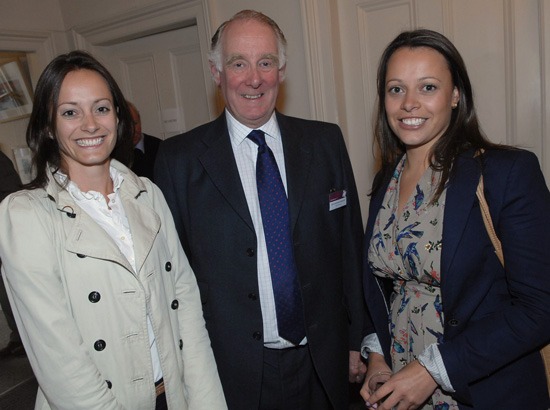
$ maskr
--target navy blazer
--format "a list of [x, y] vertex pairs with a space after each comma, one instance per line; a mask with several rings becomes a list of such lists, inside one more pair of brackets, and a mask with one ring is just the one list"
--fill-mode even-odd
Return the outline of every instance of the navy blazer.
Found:
[[[172, 211], [180, 238], [198, 280], [206, 323], [229, 409], [255, 409], [259, 404], [263, 362], [263, 324], [258, 289], [256, 252], [257, 240], [233, 152], [225, 118], [223, 113], [219, 118], [182, 135], [170, 138], [162, 143], [157, 156], [155, 180], [163, 192]], [[282, 135], [293, 243], [303, 303], [308, 343], [315, 368], [335, 409], [346, 409], [348, 405], [348, 351], [360, 349], [364, 311], [361, 281], [361, 248], [363, 232], [357, 193], [351, 166], [341, 131], [337, 125], [288, 117], [277, 113], [277, 121]], [[340, 190], [347, 190], [347, 206], [329, 211], [329, 193]]]
[[[454, 165], [455, 169], [447, 188], [444, 214], [441, 265], [441, 287], [444, 316], [444, 339], [439, 348], [452, 385], [456, 392], [452, 395], [459, 403], [460, 409], [549, 409], [549, 401], [544, 368], [539, 351], [550, 339], [550, 195], [535, 155], [523, 150], [499, 150], [486, 150], [481, 163], [470, 151], [459, 156]], [[390, 356], [390, 340], [386, 302], [391, 288], [387, 281], [374, 277], [365, 259], [364, 264], [364, 285], [366, 301], [387, 361]], [[480, 207], [475, 193], [481, 172], [484, 176], [485, 194], [497, 234], [502, 243], [506, 269], [502, 267], [496, 256], [482, 220]], [[375, 220], [390, 179], [386, 176], [383, 184], [372, 197], [366, 231], [365, 247], [369, 246]]]

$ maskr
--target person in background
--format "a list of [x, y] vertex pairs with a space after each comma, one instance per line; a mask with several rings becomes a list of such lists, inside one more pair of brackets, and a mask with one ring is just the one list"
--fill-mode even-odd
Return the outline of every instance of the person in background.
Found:
[[[1, 277], [1, 270], [0, 272], [0, 305], [10, 330], [9, 342], [4, 348], [0, 349], [0, 359], [6, 359], [12, 357], [20, 357], [25, 355], [25, 351], [22, 343], [8, 298], [6, 291], [5, 286]], [[0, 202], [8, 195], [21, 189], [21, 181], [16, 171], [12, 162], [4, 153], [0, 151]], [[1, 268], [1, 259], [0, 261], [0, 270]]]
[[92, 56], [82, 51], [74, 51], [57, 57], [48, 64], [37, 83], [33, 107], [27, 130], [27, 142], [32, 151], [37, 176], [25, 189], [9, 196], [0, 204], [0, 253], [5, 284], [28, 357], [39, 385], [36, 409], [179, 409], [227, 409], [204, 321], [196, 280], [181, 246], [167, 205], [159, 189], [146, 178], [140, 179], [120, 161], [127, 161], [133, 130], [131, 114], [121, 91], [108, 71]]
[[132, 140], [134, 145], [134, 154], [131, 169], [136, 175], [146, 177], [154, 182], [154, 165], [158, 149], [159, 146], [162, 140], [156, 137], [143, 133], [141, 125], [141, 117], [139, 112], [133, 103], [127, 101], [132, 117], [134, 124], [134, 132]]
[[[536, 156], [527, 151], [491, 143], [480, 130], [474, 104], [472, 89], [464, 62], [453, 44], [440, 33], [423, 29], [400, 33], [386, 48], [379, 63], [377, 85], [378, 105], [375, 135], [381, 154], [381, 171], [374, 180], [366, 233], [366, 256], [364, 275], [365, 299], [375, 326], [364, 341], [364, 350], [368, 355], [368, 374], [361, 393], [368, 406], [381, 410], [398, 409], [549, 409], [549, 401], [544, 368], [539, 351], [550, 339], [550, 195]], [[497, 234], [502, 243], [505, 267], [498, 259], [484, 224], [476, 190], [482, 174], [484, 181], [484, 192]], [[368, 387], [370, 377], [390, 369], [395, 374], [373, 394]]]
[[211, 72], [224, 97], [226, 105], [224, 113], [214, 121], [163, 142], [157, 155], [155, 180], [165, 195], [174, 216], [179, 236], [198, 280], [206, 321], [229, 409], [348, 409], [348, 378], [355, 382], [362, 381], [365, 368], [359, 353], [363, 332], [365, 310], [361, 290], [361, 261], [362, 223], [354, 177], [342, 134], [338, 125], [289, 117], [275, 111], [275, 104], [286, 67], [286, 39], [274, 20], [259, 12], [243, 10], [221, 25], [213, 36], [210, 57]]

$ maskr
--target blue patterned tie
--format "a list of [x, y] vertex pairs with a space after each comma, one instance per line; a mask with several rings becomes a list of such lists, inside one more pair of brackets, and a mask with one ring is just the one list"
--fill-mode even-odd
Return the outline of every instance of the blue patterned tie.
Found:
[[260, 130], [253, 130], [247, 137], [258, 145], [258, 153], [256, 167], [257, 188], [272, 280], [275, 302], [279, 336], [295, 344], [299, 344], [305, 336], [302, 303], [297, 276], [297, 271], [294, 259], [291, 236], [288, 202], [283, 183], [273, 153], [266, 143], [264, 132]]

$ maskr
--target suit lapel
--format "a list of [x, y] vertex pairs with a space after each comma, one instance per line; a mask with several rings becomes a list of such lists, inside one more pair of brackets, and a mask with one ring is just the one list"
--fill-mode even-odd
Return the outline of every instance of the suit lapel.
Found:
[[291, 221], [291, 229], [294, 229], [307, 189], [307, 183], [310, 177], [312, 155], [313, 151], [310, 143], [304, 137], [299, 130], [292, 126], [287, 117], [277, 112], [277, 119], [282, 138], [285, 161], [285, 165], [289, 206]]
[[213, 183], [233, 209], [248, 226], [254, 231], [252, 220], [249, 211], [232, 148], [226, 122], [225, 115], [221, 115], [213, 124], [208, 133], [204, 136], [203, 141], [208, 148], [199, 158], [199, 160], [210, 177]]
[[458, 157], [454, 165], [456, 173], [451, 178], [448, 184], [446, 196], [443, 229], [443, 243], [441, 269], [445, 276], [447, 278], [453, 264], [454, 257], [465, 228], [476, 197], [475, 193], [480, 174], [480, 167], [470, 151]]

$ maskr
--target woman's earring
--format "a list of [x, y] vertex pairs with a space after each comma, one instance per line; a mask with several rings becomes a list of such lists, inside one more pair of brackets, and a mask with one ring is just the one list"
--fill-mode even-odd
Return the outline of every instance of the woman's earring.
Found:
[[451, 107], [452, 107], [453, 110], [457, 108], [458, 104], [457, 103], [453, 103]]

